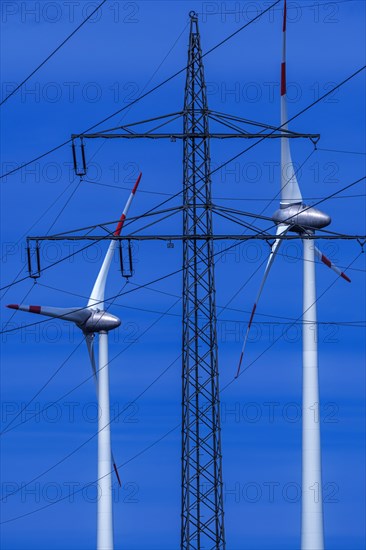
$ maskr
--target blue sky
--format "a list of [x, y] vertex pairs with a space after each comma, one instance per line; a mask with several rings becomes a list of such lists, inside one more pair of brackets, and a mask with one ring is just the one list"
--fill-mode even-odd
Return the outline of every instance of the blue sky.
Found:
[[[283, 245], [264, 290], [247, 356], [244, 375], [222, 392], [222, 437], [227, 547], [231, 550], [298, 549], [300, 536], [301, 428], [301, 326], [285, 324], [301, 315], [302, 293], [301, 244], [289, 242]], [[107, 3], [98, 22], [89, 23], [2, 108], [2, 173], [40, 154], [109, 115], [186, 64], [189, 10], [198, 11], [203, 52], [243, 25], [264, 4], [255, 2], [117, 2]], [[112, 411], [119, 415], [168, 365], [172, 366], [137, 402], [122, 413], [112, 427], [114, 456], [121, 465], [123, 489], [116, 493], [114, 516], [116, 548], [132, 550], [171, 550], [179, 546], [180, 512], [180, 435], [179, 428], [138, 457], [128, 461], [180, 423], [181, 278], [179, 274], [148, 288], [121, 295], [110, 309], [122, 319], [122, 326], [110, 337]], [[28, 303], [64, 306], [85, 304], [107, 245], [103, 242], [47, 270], [36, 285], [29, 279], [1, 293], [2, 329], [20, 328], [2, 335], [2, 420], [5, 427], [65, 361], [64, 365], [23, 415], [1, 439], [3, 496], [40, 475], [96, 434], [95, 391], [81, 334], [60, 320], [23, 328], [37, 318], [3, 309], [7, 303]], [[326, 547], [332, 550], [363, 549], [365, 537], [364, 461], [365, 395], [364, 342], [365, 304], [365, 256], [355, 241], [320, 241], [321, 249], [342, 267], [350, 267], [351, 285], [339, 280], [323, 266], [317, 265], [320, 378]], [[13, 281], [25, 264], [25, 237], [69, 230], [118, 218], [139, 169], [144, 175], [130, 215], [139, 215], [168, 197], [159, 193], [177, 193], [182, 187], [181, 143], [117, 141], [87, 143], [87, 158], [92, 162], [87, 181], [80, 184], [70, 171], [71, 150], [68, 146], [5, 179], [1, 183], [3, 286]], [[25, 515], [64, 497], [61, 502], [2, 526], [2, 546], [9, 549], [86, 549], [95, 546], [96, 495], [85, 486], [96, 479], [96, 437], [69, 458], [2, 503], [2, 521]], [[289, 117], [294, 115], [365, 63], [365, 3], [300, 1], [289, 3], [288, 48]], [[279, 68], [281, 56], [281, 9], [276, 9], [204, 59], [210, 109], [279, 125]], [[321, 133], [319, 148], [303, 166], [299, 179], [303, 194], [311, 204], [364, 176], [365, 131], [364, 73], [293, 122], [293, 130]], [[93, 4], [61, 2], [2, 2], [2, 97], [34, 69], [76, 26]], [[226, 255], [217, 244], [216, 270], [220, 380], [222, 389], [233, 379], [241, 346], [241, 337], [258, 287], [268, 248], [266, 243], [247, 242]], [[271, 216], [278, 204], [270, 202], [279, 190], [279, 142], [270, 139], [213, 175], [213, 195], [217, 204]], [[134, 251], [135, 275], [124, 292], [182, 267], [180, 244], [171, 249], [161, 242], [139, 244]], [[321, 206], [332, 218], [331, 231], [365, 234], [365, 188], [363, 182]], [[185, 78], [183, 74], [132, 107], [122, 120], [133, 121], [182, 109]], [[211, 143], [213, 167], [221, 164], [248, 145], [237, 141]], [[43, 268], [85, 244], [50, 243], [41, 247]], [[107, 297], [119, 293], [124, 284], [116, 258], [108, 282]], [[293, 140], [293, 160], [301, 165], [313, 149], [308, 140]], [[180, 233], [182, 220], [178, 214], [157, 227], [162, 232]], [[215, 232], [242, 231], [215, 216]], [[119, 125], [121, 114], [99, 128]], [[224, 13], [234, 5], [236, 14]], [[180, 205], [180, 196], [171, 205]]]

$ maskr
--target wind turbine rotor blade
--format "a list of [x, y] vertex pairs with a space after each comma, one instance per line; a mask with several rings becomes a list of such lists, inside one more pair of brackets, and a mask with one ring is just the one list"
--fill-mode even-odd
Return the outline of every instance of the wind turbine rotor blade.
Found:
[[[87, 346], [95, 383], [97, 398], [98, 396], [98, 380], [96, 364], [95, 357], [94, 348], [94, 344], [95, 334], [86, 334], [85, 339]], [[115, 474], [117, 478], [118, 483], [120, 487], [122, 486], [121, 481], [116, 463], [114, 457], [112, 449], [111, 452], [111, 457]]]
[[[277, 238], [273, 243], [268, 261], [265, 270], [257, 295], [256, 300], [253, 306], [247, 328], [237, 369], [236, 378], [239, 376], [244, 354], [250, 330], [260, 297], [261, 295], [270, 270], [272, 266], [277, 253], [281, 244], [282, 238]], [[277, 226], [276, 235], [280, 237], [284, 236], [288, 231], [290, 227], [289, 225], [283, 225], [281, 224]]]
[[5, 307], [12, 309], [18, 310], [35, 314], [38, 314], [54, 318], [58, 318], [64, 320], [74, 322], [79, 325], [84, 324], [91, 315], [91, 311], [84, 307], [74, 308], [62, 308], [46, 306], [17, 304], [10, 304]]
[[121, 217], [116, 229], [114, 235], [119, 236], [121, 232], [130, 207], [134, 197], [137, 191], [142, 175], [142, 173], [140, 173], [137, 179], [128, 199]]
[[[88, 302], [88, 307], [95, 308], [102, 310], [104, 309], [104, 297], [106, 281], [113, 257], [114, 251], [117, 244], [117, 240], [112, 240], [109, 246], [101, 268], [95, 283]], [[140, 173], [131, 192], [117, 226], [113, 234], [115, 236], [120, 236], [128, 212], [136, 192], [142, 176], [142, 173]]]
[[[281, 206], [286, 207], [292, 204], [302, 203], [303, 201], [296, 175], [296, 172], [292, 160], [289, 139], [285, 137], [281, 137]], [[287, 95], [286, 72], [286, 40], [287, 8], [286, 0], [284, 0], [283, 29], [283, 45], [281, 69], [281, 127], [282, 131], [287, 131], [288, 127], [287, 122], [288, 118], [287, 107]]]
[[116, 463], [113, 456], [113, 452], [111, 450], [111, 454], [114, 471], [120, 488], [122, 485], [120, 477]]
[[326, 256], [315, 246], [315, 253], [318, 259], [328, 267], [331, 269], [341, 277], [348, 282], [351, 282], [351, 279], [339, 268]]
[[94, 341], [95, 335], [93, 334], [87, 333], [89, 334], [85, 334], [85, 339], [87, 346], [91, 365], [94, 379], [96, 387], [97, 394], [98, 396], [98, 382], [96, 366], [94, 348]]

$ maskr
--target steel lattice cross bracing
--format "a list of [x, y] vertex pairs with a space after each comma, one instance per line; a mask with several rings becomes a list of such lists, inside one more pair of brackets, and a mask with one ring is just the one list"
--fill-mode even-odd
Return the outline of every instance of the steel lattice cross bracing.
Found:
[[208, 134], [207, 102], [197, 18], [192, 14], [190, 31], [188, 64], [186, 80], [184, 114], [184, 134], [189, 135], [184, 142], [184, 234], [188, 236], [206, 235], [205, 240], [189, 239], [184, 241], [183, 250], [183, 361], [182, 374], [183, 392], [182, 415], [182, 517], [181, 550], [206, 549], [225, 549], [222, 476], [222, 463], [218, 374], [214, 264], [213, 258], [211, 193], [209, 139], [201, 136]]

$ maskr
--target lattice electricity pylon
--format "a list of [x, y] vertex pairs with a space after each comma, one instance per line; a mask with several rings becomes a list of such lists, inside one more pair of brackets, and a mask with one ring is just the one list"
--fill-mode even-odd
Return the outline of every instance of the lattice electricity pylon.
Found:
[[181, 550], [223, 550], [225, 546], [224, 525], [219, 391], [214, 266], [213, 256], [211, 194], [209, 137], [207, 101], [197, 16], [191, 12], [188, 62], [186, 79], [184, 113], [184, 164], [184, 235], [193, 237], [205, 235], [205, 240], [185, 239], [183, 247], [183, 355], [182, 378], [183, 387], [182, 406], [182, 515]]

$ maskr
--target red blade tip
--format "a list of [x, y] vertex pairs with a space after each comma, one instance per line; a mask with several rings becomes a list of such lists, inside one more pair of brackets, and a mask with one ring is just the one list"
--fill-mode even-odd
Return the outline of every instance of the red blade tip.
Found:
[[132, 194], [135, 194], [137, 190], [139, 184], [142, 176], [142, 172], [141, 171], [134, 186], [132, 190]]
[[19, 305], [15, 304], [8, 304], [10, 305], [6, 305], [6, 307], [12, 309], [17, 309], [15, 310], [19, 309]]
[[345, 279], [347, 282], [351, 282], [351, 280], [343, 271], [341, 274], [341, 277]]
[[117, 227], [114, 233], [114, 236], [120, 236], [120, 234], [122, 230], [124, 223], [124, 222], [126, 218], [125, 214], [122, 214], [122, 215], [119, 222], [118, 223]]

